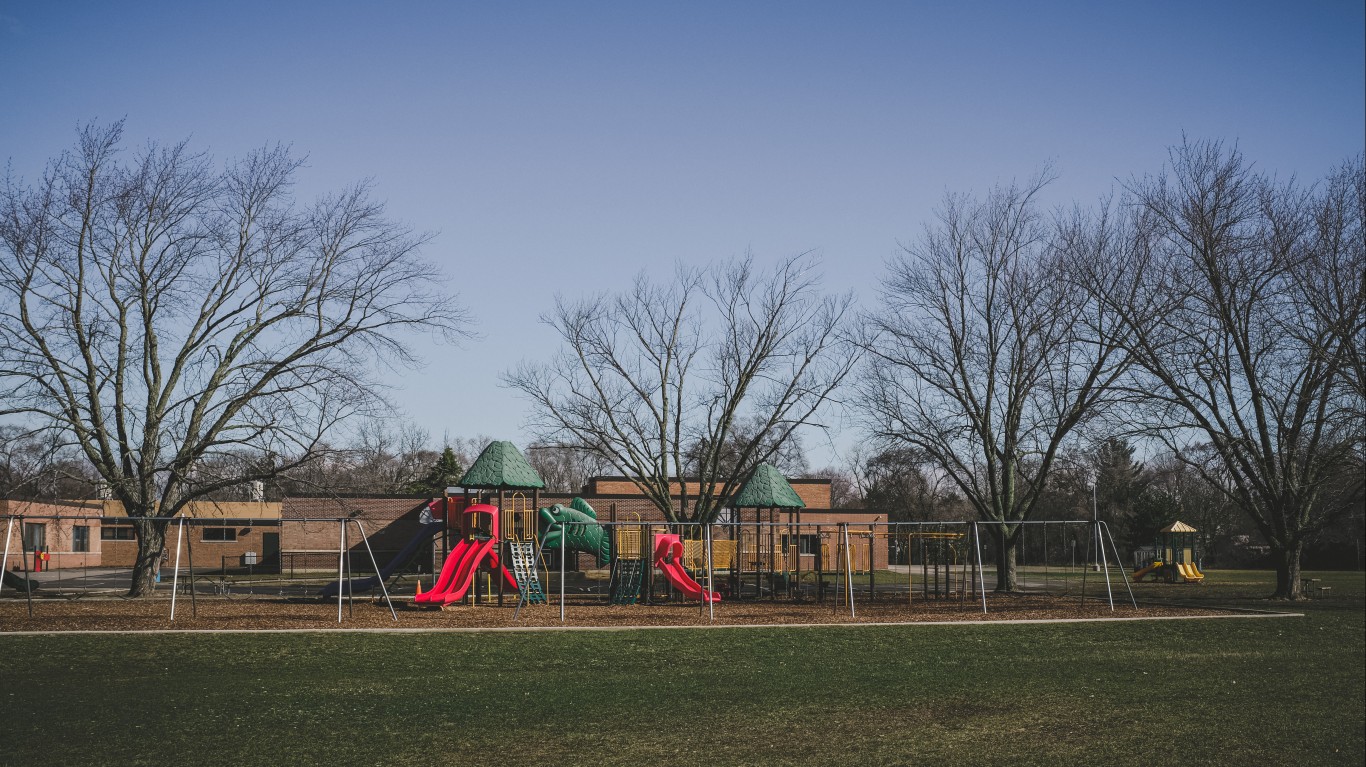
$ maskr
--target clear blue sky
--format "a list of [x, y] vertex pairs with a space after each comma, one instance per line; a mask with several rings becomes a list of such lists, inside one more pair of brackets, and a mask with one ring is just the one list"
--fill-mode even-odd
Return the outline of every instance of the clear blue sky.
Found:
[[[523, 402], [497, 386], [497, 374], [522, 358], [546, 358], [556, 347], [537, 317], [559, 291], [572, 296], [624, 286], [640, 268], [663, 276], [676, 259], [699, 263], [752, 250], [763, 261], [814, 248], [823, 255], [829, 286], [871, 298], [885, 259], [918, 232], [946, 191], [975, 191], [1053, 163], [1063, 178], [1050, 189], [1055, 203], [1090, 202], [1123, 178], [1160, 169], [1168, 146], [1187, 136], [1233, 140], [1263, 169], [1313, 179], [1364, 147], [1366, 132], [1366, 11], [1361, 0], [1130, 2], [665, 3], [309, 2], [65, 2], [0, 0], [0, 155], [27, 179], [72, 142], [77, 123], [125, 118], [132, 142], [185, 138], [226, 160], [267, 142], [286, 141], [311, 159], [299, 191], [311, 194], [371, 176], [394, 217], [440, 235], [428, 250], [481, 320], [482, 339], [459, 349], [426, 348], [427, 368], [399, 383], [393, 397], [437, 438], [483, 433], [525, 444]], [[832, 459], [814, 435], [807, 438], [815, 466]]]

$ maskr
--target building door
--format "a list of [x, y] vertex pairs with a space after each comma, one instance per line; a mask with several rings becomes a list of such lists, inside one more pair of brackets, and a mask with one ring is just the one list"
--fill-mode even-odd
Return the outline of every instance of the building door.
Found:
[[262, 564], [268, 567], [279, 567], [280, 539], [280, 534], [277, 532], [263, 532], [262, 537]]

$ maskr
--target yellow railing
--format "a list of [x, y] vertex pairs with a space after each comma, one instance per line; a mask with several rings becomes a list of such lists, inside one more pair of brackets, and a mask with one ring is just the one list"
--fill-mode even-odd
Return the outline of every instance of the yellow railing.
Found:
[[507, 501], [507, 505], [500, 510], [500, 537], [507, 541], [534, 541], [537, 536], [537, 513], [523, 493], [518, 492], [513, 494]]
[[[873, 555], [871, 541], [866, 539], [866, 534], [858, 536], [851, 534], [849, 542], [849, 561], [850, 569], [855, 572], [864, 572], [872, 569]], [[845, 566], [843, 546], [836, 536], [835, 542], [821, 542], [821, 564], [823, 571], [829, 572], [843, 570]]]
[[714, 568], [733, 569], [735, 565], [737, 549], [736, 541], [727, 539], [715, 540], [712, 541], [712, 556]]
[[704, 540], [683, 540], [684, 546], [682, 564], [685, 569], [696, 571], [706, 570], [706, 546]]
[[614, 532], [614, 549], [618, 559], [638, 560], [642, 558], [643, 552], [642, 546], [643, 532], [641, 526], [618, 526]]

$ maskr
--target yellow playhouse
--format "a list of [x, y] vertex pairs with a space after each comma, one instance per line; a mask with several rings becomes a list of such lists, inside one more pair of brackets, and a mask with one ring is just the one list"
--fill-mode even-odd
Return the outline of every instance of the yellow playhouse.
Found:
[[1203, 581], [1205, 576], [1196, 565], [1195, 547], [1197, 530], [1181, 521], [1177, 521], [1159, 530], [1159, 537], [1153, 548], [1154, 554], [1153, 558], [1133, 573], [1133, 581], [1139, 581], [1150, 575], [1155, 580], [1171, 583], [1197, 583]]

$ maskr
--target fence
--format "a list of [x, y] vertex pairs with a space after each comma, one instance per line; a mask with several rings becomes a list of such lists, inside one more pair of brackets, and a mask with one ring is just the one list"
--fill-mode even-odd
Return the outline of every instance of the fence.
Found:
[[387, 539], [408, 537], [406, 545], [372, 548], [365, 521], [351, 518], [249, 519], [179, 517], [136, 520], [121, 516], [6, 516], [0, 597], [33, 599], [33, 594], [72, 597], [127, 594], [134, 581], [140, 524], [158, 524], [164, 536], [161, 558], [150, 563], [151, 591], [172, 598], [172, 613], [178, 596], [237, 596], [308, 597], [350, 595], [353, 576], [371, 580], [365, 587], [388, 600], [387, 584], [432, 571], [434, 526], [392, 520], [381, 536]]
[[[465, 582], [452, 585], [459, 563], [447, 558], [480, 531], [443, 530], [439, 523], [389, 523], [372, 543], [365, 520], [350, 518], [277, 519], [164, 519], [165, 549], [154, 588], [172, 598], [206, 596], [337, 597], [340, 621], [343, 600], [361, 592], [374, 593], [392, 607], [389, 594], [416, 595], [419, 577], [430, 573], [429, 588], [460, 589], [459, 601], [520, 605], [525, 598], [516, 579], [500, 577], [488, 562], [516, 563], [514, 545], [526, 546], [531, 559], [518, 578], [536, 581], [536, 590], [556, 597], [562, 616], [570, 605], [657, 603], [697, 599], [699, 609], [714, 612], [715, 600], [811, 603], [856, 613], [857, 604], [933, 602], [987, 612], [987, 591], [1007, 581], [1022, 590], [1086, 596], [1088, 586], [1113, 604], [1114, 579], [1128, 582], [1104, 523], [1027, 522], [1004, 525], [974, 522], [832, 523], [759, 522], [704, 525], [633, 522], [560, 521], [540, 530], [534, 517], [521, 509], [504, 512], [499, 539], [484, 550], [497, 553], [460, 570]], [[132, 582], [137, 533], [127, 517], [7, 517], [5, 550], [6, 575], [0, 597], [31, 597], [33, 589], [70, 596], [125, 593]]]

